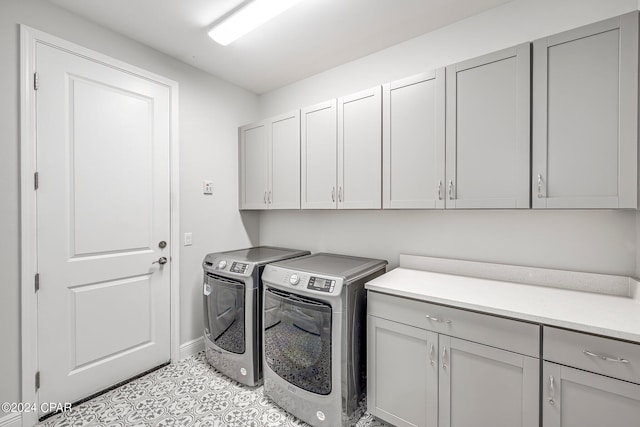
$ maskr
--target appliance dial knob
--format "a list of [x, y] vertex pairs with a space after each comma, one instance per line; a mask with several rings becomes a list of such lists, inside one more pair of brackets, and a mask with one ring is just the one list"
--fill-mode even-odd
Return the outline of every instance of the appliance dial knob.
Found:
[[290, 277], [289, 281], [291, 285], [296, 285], [299, 283], [300, 279], [298, 275], [296, 274], [292, 274]]
[[225, 260], [221, 260], [220, 262], [219, 260], [218, 267], [220, 269], [224, 269], [227, 265], [227, 261]]

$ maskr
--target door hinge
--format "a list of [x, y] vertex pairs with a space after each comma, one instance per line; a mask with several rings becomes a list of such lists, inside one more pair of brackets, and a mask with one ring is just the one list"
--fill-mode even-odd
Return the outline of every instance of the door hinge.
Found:
[[39, 88], [39, 73], [35, 72], [34, 75], [34, 90], [36, 90], [36, 92]]
[[38, 292], [40, 288], [40, 277], [39, 273], [36, 273], [35, 276], [35, 292]]
[[38, 370], [35, 375], [35, 384], [36, 392], [40, 387], [40, 373]]
[[39, 174], [40, 173], [36, 172], [34, 174], [34, 189], [37, 190], [38, 190], [39, 186]]

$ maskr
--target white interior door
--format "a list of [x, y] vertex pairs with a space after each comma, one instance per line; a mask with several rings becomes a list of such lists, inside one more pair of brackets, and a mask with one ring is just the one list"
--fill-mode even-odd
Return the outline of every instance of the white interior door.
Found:
[[38, 297], [38, 364], [41, 376], [40, 402], [73, 402], [170, 360], [170, 264], [153, 263], [163, 257], [170, 261], [169, 118], [169, 87], [39, 42], [36, 48], [36, 65], [40, 82], [36, 97], [37, 169], [40, 177], [37, 193], [37, 257], [40, 286]]

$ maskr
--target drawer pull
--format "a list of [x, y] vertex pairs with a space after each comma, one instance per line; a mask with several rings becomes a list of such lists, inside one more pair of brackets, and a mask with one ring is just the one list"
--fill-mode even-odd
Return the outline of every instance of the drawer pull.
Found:
[[612, 362], [621, 363], [625, 364], [630, 362], [629, 361], [623, 358], [613, 358], [595, 353], [592, 352], [588, 350], [583, 350], [583, 354], [587, 355], [588, 356], [598, 358], [605, 361]]
[[435, 317], [427, 314], [428, 315], [425, 315], [427, 319], [431, 320], [436, 322], [443, 323], [451, 324], [453, 322], [450, 320], [446, 320]]

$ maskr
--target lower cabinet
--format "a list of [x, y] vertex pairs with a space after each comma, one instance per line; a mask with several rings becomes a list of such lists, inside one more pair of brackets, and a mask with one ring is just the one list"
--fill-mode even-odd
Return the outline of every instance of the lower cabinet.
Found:
[[542, 407], [544, 427], [628, 427], [640, 425], [640, 344], [558, 328], [545, 326], [543, 344]]
[[472, 342], [441, 335], [439, 357], [439, 427], [489, 426], [496, 427], [537, 427], [539, 423], [539, 359], [534, 358]]
[[369, 413], [396, 426], [421, 426], [436, 427], [438, 420], [438, 334], [414, 327], [372, 316], [367, 316], [368, 339], [367, 382], [367, 409]]
[[[367, 318], [368, 338], [368, 368], [367, 409], [373, 415], [396, 426], [455, 427], [481, 426], [502, 427], [539, 427], [539, 359], [399, 322], [376, 316], [374, 302]], [[447, 325], [454, 324], [457, 310], [451, 309], [453, 315], [446, 318], [424, 315], [433, 321]], [[513, 322], [507, 319], [498, 319], [507, 322]]]
[[630, 427], [640, 425], [640, 385], [569, 367], [545, 361], [543, 365], [543, 427]]

